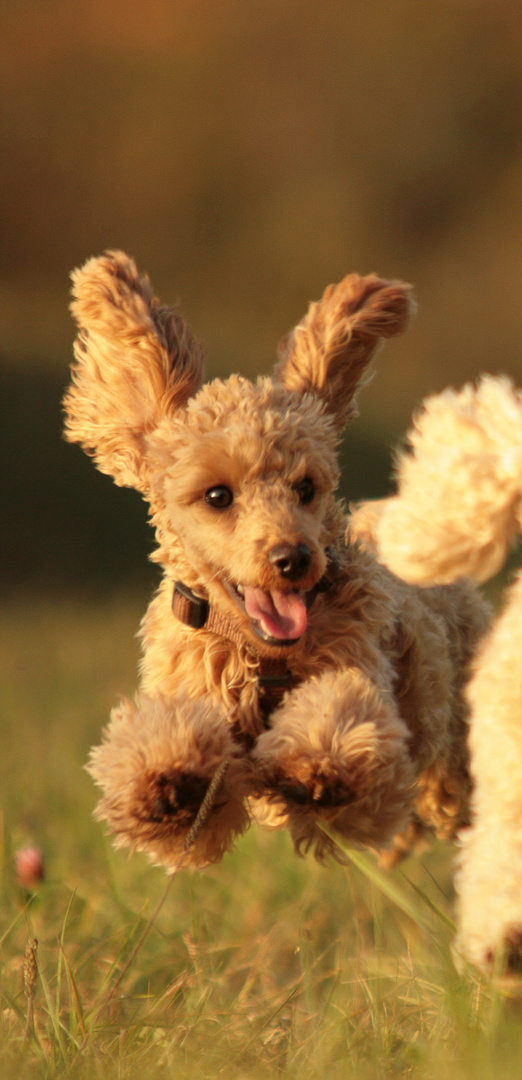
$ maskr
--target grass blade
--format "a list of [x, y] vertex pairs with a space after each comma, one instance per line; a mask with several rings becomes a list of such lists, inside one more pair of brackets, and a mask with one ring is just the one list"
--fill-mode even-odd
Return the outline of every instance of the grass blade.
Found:
[[[350, 860], [352, 864], [394, 904], [423, 930], [432, 931], [433, 927], [431, 918], [412, 899], [402, 887], [392, 873], [379, 867], [373, 857], [357, 849], [352, 848], [340, 834], [330, 826], [321, 822], [320, 827], [337, 845]], [[454, 924], [428, 897], [401, 872], [403, 878], [433, 914], [440, 918], [449, 929], [455, 930]]]

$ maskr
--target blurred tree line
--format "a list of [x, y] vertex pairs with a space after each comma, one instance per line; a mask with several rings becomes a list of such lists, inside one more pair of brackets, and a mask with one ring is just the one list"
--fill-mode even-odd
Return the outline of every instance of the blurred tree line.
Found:
[[0, 426], [4, 519], [0, 543], [0, 576], [3, 589], [107, 589], [143, 578], [153, 541], [139, 495], [117, 489], [61, 438], [60, 397], [67, 378], [73, 331], [67, 310], [69, 270], [110, 246], [131, 252], [165, 301], [177, 301], [209, 349], [209, 375], [270, 370], [277, 341], [328, 283], [355, 269], [414, 281], [420, 306], [412, 331], [387, 346], [345, 446], [345, 494], [352, 499], [387, 491], [391, 447], [405, 428], [415, 404], [427, 393], [491, 369], [522, 379], [522, 323], [519, 298], [522, 269], [522, 7], [516, 0], [246, 0], [82, 0], [3, 0], [0, 9]]

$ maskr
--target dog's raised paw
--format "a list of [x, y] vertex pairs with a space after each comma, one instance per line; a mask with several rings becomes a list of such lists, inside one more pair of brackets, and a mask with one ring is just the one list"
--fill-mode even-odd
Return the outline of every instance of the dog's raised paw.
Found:
[[184, 697], [173, 699], [149, 699], [142, 695], [135, 703], [125, 699], [114, 709], [102, 743], [91, 750], [88, 769], [104, 793], [95, 810], [96, 819], [105, 821], [117, 847], [128, 847], [133, 851], [143, 851], [154, 862], [175, 870], [181, 865], [202, 866], [219, 860], [250, 822], [245, 800], [249, 787], [249, 773], [234, 743], [222, 712], [206, 702], [196, 702]]
[[281, 795], [289, 804], [293, 803], [302, 806], [315, 807], [319, 809], [339, 807], [351, 804], [357, 797], [355, 790], [336, 779], [318, 774], [310, 777], [306, 783], [299, 780], [292, 781], [288, 778], [274, 778], [270, 786], [276, 798]]
[[496, 949], [492, 947], [485, 952], [485, 965], [489, 970], [508, 976], [516, 976], [518, 981], [522, 975], [522, 924], [514, 923], [504, 931], [501, 945]]
[[504, 960], [506, 971], [510, 974], [517, 975], [519, 978], [522, 974], [522, 925], [518, 924], [510, 927], [505, 936], [504, 943]]
[[146, 777], [146, 789], [142, 813], [146, 818], [156, 822], [169, 822], [175, 819], [180, 824], [189, 825], [196, 817], [208, 789], [209, 783], [208, 778], [182, 772], [157, 772], [149, 770]]

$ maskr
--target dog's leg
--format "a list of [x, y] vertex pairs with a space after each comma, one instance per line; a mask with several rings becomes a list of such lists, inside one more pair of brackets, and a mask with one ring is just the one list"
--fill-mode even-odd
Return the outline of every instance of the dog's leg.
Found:
[[341, 672], [327, 672], [294, 691], [272, 717], [272, 728], [259, 738], [252, 754], [262, 785], [261, 794], [273, 800], [287, 820], [297, 850], [312, 848], [320, 858], [326, 851], [338, 852], [317, 824], [322, 819], [355, 844], [383, 848], [389, 845], [395, 833], [405, 826], [412, 811], [414, 768], [408, 752], [408, 730], [397, 714], [391, 697], [380, 692], [367, 676], [356, 668]]
[[247, 827], [249, 820], [244, 800], [248, 792], [248, 765], [232, 738], [224, 713], [205, 702], [182, 698], [171, 700], [142, 698], [136, 705], [126, 699], [114, 710], [102, 744], [92, 750], [88, 770], [105, 793], [95, 812], [98, 819], [106, 820], [118, 846], [146, 852], [153, 862], [163, 864], [174, 870], [181, 865], [201, 866], [219, 860], [232, 845], [235, 837]]
[[522, 705], [522, 668], [520, 662], [520, 613], [522, 609], [522, 574], [519, 574], [507, 597], [506, 605], [476, 661], [476, 671], [468, 690], [472, 716], [470, 729], [471, 771], [476, 786], [472, 797], [472, 827], [461, 834], [461, 846], [456, 883], [458, 899], [459, 930], [458, 949], [472, 962], [482, 967], [522, 972], [522, 746], [520, 724]]

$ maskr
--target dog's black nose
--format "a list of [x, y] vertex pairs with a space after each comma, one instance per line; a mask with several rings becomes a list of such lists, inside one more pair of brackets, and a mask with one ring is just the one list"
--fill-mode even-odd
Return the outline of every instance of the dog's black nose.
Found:
[[282, 577], [294, 581], [298, 580], [304, 576], [310, 567], [311, 559], [311, 552], [305, 544], [300, 543], [296, 545], [285, 544], [277, 546], [271, 550], [268, 557], [270, 562], [279, 572]]

